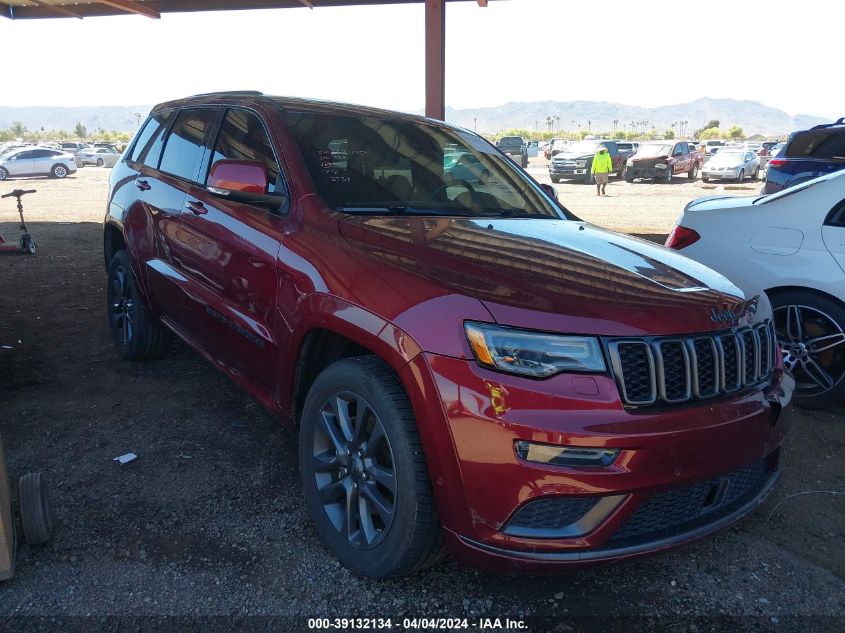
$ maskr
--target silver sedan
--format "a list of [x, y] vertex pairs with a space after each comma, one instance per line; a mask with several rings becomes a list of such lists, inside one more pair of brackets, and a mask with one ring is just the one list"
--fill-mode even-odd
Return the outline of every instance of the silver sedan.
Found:
[[726, 148], [721, 150], [705, 162], [701, 171], [702, 181], [707, 182], [711, 179], [727, 179], [741, 182], [747, 177], [757, 180], [760, 168], [759, 157], [753, 152], [740, 149]]
[[89, 164], [98, 166], [113, 167], [120, 158], [120, 154], [116, 153], [108, 148], [87, 148], [75, 154], [77, 162], [81, 167]]

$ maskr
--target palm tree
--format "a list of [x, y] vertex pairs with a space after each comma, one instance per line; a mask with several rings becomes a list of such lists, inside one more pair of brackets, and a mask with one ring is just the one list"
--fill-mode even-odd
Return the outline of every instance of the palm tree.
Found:
[[547, 116], [546, 119], [546, 124], [548, 128], [548, 129], [551, 133], [554, 123], [554, 118], [551, 116]]

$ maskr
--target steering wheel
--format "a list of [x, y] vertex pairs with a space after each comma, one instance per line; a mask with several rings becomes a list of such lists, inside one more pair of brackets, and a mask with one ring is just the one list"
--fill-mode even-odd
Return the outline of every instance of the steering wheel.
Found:
[[462, 179], [455, 179], [442, 186], [432, 193], [428, 198], [429, 201], [436, 199], [441, 193], [452, 187], [460, 187], [465, 189], [471, 193], [475, 193], [475, 190], [470, 183]]

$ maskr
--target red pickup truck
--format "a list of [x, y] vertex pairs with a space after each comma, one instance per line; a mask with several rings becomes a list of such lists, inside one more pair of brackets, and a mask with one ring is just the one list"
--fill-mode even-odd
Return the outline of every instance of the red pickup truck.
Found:
[[628, 159], [625, 174], [626, 181], [631, 182], [638, 178], [644, 178], [659, 179], [668, 183], [676, 175], [686, 174], [690, 180], [695, 180], [703, 161], [702, 154], [686, 141], [661, 141], [640, 145], [638, 152]]

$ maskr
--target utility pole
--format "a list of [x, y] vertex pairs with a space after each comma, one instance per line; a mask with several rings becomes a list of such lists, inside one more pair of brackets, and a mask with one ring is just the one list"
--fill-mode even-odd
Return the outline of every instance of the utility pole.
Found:
[[477, 134], [477, 117], [474, 117], [474, 130]]

